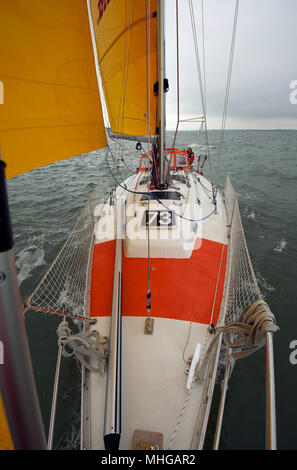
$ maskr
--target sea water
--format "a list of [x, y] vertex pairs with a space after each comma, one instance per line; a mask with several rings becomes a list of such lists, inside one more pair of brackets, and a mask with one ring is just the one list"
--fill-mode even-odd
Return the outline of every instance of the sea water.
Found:
[[[297, 387], [297, 366], [292, 359], [292, 348], [297, 337], [296, 305], [297, 291], [297, 222], [296, 212], [297, 192], [297, 131], [226, 131], [220, 168], [216, 168], [220, 131], [209, 131], [210, 155], [205, 166], [204, 175], [216, 174], [218, 182], [223, 186], [228, 172], [238, 195], [241, 215], [250, 254], [262, 294], [275, 315], [280, 330], [274, 337], [275, 370], [276, 374], [277, 432], [278, 449], [297, 449], [296, 421], [297, 417], [296, 391]], [[102, 150], [54, 164], [17, 177], [8, 182], [9, 199], [14, 233], [16, 262], [22, 298], [26, 299], [40, 280], [55, 257], [73, 226], [89, 194], [100, 178], [105, 192], [137, 167], [139, 162], [135, 152], [135, 143], [123, 142], [122, 154], [124, 162], [120, 159], [117, 167], [111, 155]], [[224, 416], [220, 448], [225, 449], [265, 449], [265, 347], [251, 356], [237, 361], [230, 380]], [[57, 352], [56, 328], [62, 319], [38, 313], [29, 313], [25, 317], [41, 408], [46, 431], [48, 430]], [[54, 448], [64, 449], [79, 448], [80, 412], [80, 373], [74, 360], [63, 358], [54, 440]], [[180, 132], [175, 145], [182, 149], [192, 146], [196, 157], [201, 154], [201, 162], [206, 153], [205, 136], [198, 132]], [[220, 390], [220, 374], [215, 391], [213, 410], [207, 432], [206, 447], [211, 448]], [[174, 133], [168, 132], [167, 146], [172, 146]]]

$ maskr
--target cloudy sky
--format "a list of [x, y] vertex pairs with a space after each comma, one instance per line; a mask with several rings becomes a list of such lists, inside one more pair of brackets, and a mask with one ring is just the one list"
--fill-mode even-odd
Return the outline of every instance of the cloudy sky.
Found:
[[[294, 89], [290, 89], [290, 83], [297, 79], [297, 0], [240, 0], [232, 78], [226, 129], [297, 129], [297, 104], [290, 103], [297, 101], [297, 92], [292, 96]], [[208, 125], [209, 129], [219, 129], [221, 125], [232, 34], [235, 0], [204, 0], [205, 26], [206, 88]], [[179, 0], [180, 24], [180, 89], [181, 119], [198, 116], [202, 111], [200, 94], [188, 0]], [[170, 84], [170, 90], [167, 95], [167, 128], [174, 129], [176, 125], [176, 49], [175, 0], [166, 0], [166, 61], [166, 69]], [[201, 21], [201, 0], [194, 0], [200, 57], [202, 60]], [[182, 129], [191, 129], [191, 124], [184, 124]]]

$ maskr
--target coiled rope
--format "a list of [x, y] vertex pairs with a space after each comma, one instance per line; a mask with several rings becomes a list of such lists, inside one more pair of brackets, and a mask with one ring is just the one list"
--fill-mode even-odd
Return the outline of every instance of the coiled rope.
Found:
[[216, 329], [216, 335], [210, 344], [201, 364], [196, 367], [196, 377], [200, 383], [204, 382], [207, 365], [211, 354], [218, 341], [220, 335], [223, 335], [223, 341], [225, 345], [233, 351], [232, 356], [236, 359], [246, 357], [253, 353], [265, 344], [265, 336], [267, 332], [276, 333], [280, 328], [276, 325], [275, 318], [268, 305], [265, 301], [261, 299], [253, 303], [243, 311], [238, 321], [231, 322], [223, 327]]
[[66, 320], [63, 320], [59, 325], [57, 329], [58, 340], [58, 344], [62, 346], [62, 355], [65, 357], [71, 357], [73, 356], [87, 369], [91, 371], [99, 371], [103, 375], [105, 367], [107, 363], [108, 355], [108, 337], [101, 337], [96, 330], [88, 331], [89, 332], [83, 331], [77, 334], [73, 334]]

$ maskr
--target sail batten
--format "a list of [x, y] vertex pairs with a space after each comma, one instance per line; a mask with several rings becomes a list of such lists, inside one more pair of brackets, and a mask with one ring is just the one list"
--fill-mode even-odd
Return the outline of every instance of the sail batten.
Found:
[[113, 133], [117, 133], [135, 136], [151, 135], [156, 133], [157, 98], [154, 93], [154, 85], [157, 81], [157, 20], [156, 16], [157, 0], [111, 0], [105, 3], [105, 8], [100, 10], [102, 2], [91, 0], [91, 9], [98, 56], [98, 61], [104, 94], [108, 111], [110, 125]]
[[80, 0], [25, 0], [7, 1], [1, 3], [0, 12], [0, 80], [3, 84], [4, 92], [4, 104], [0, 104], [0, 141], [2, 157], [7, 163], [7, 178], [12, 177], [24, 172], [50, 163], [86, 153], [106, 146], [107, 142], [96, 75], [87, 7], [86, 1]]

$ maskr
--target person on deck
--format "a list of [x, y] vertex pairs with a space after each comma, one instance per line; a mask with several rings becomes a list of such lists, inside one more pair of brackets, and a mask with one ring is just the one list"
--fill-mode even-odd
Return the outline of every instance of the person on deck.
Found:
[[189, 164], [192, 165], [192, 164], [194, 160], [194, 153], [192, 148], [190, 147], [188, 147], [187, 151]]

